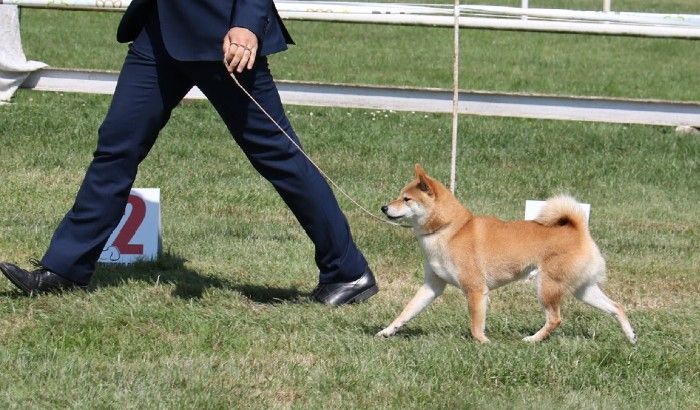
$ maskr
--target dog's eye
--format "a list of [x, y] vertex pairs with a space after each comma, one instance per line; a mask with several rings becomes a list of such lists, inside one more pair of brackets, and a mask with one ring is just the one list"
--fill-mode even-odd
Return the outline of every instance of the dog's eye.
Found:
[[405, 197], [403, 198], [404, 202], [408, 202], [412, 199], [411, 198]]

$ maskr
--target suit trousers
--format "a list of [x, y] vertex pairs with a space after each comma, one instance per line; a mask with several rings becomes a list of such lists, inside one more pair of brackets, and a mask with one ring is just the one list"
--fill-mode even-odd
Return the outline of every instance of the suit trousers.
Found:
[[[166, 52], [157, 21], [149, 23], [129, 48], [108, 113], [98, 132], [97, 148], [72, 207], [59, 225], [42, 260], [43, 265], [61, 276], [80, 284], [87, 284], [94, 272], [96, 263], [110, 235], [121, 219], [140, 163], [147, 155], [161, 130], [168, 122], [171, 112], [194, 85], [198, 86], [218, 112], [235, 140], [257, 171], [270, 182], [290, 209], [315, 246], [315, 260], [320, 272], [320, 283], [354, 280], [367, 269], [367, 262], [354, 243], [348, 224], [329, 186], [314, 166], [240, 90], [229, 76], [222, 62], [202, 61], [187, 62], [175, 60]], [[242, 84], [295, 141], [300, 143], [286, 116], [265, 57], [259, 56], [253, 69], [237, 75]]]

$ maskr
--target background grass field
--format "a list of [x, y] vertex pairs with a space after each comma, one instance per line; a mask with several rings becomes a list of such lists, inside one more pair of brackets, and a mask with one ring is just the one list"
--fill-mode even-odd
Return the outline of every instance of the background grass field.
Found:
[[[609, 263], [608, 293], [625, 306], [639, 336], [639, 345], [630, 347], [613, 319], [570, 299], [563, 307], [564, 323], [548, 342], [532, 346], [519, 341], [539, 328], [544, 320], [531, 283], [520, 283], [493, 292], [486, 326], [492, 344], [479, 346], [469, 336], [465, 298], [454, 288], [391, 340], [376, 339], [372, 335], [391, 321], [421, 283], [421, 255], [410, 232], [369, 220], [343, 198], [339, 198], [356, 236], [380, 282], [381, 292], [366, 304], [332, 309], [311, 303], [306, 296], [316, 283], [312, 246], [276, 194], [247, 162], [206, 102], [187, 102], [178, 108], [142, 167], [136, 186], [162, 188], [165, 255], [160, 261], [128, 267], [100, 267], [88, 292], [28, 298], [20, 296], [8, 282], [0, 281], [0, 408], [272, 407], [597, 408], [696, 408], [700, 406], [700, 301], [700, 219], [699, 138], [675, 134], [671, 128], [477, 117], [461, 117], [457, 196], [475, 212], [521, 219], [525, 200], [566, 192], [593, 204], [591, 229]], [[96, 131], [109, 103], [109, 97], [20, 91], [11, 105], [0, 107], [0, 260], [20, 261], [41, 256], [59, 219], [70, 206], [94, 148]], [[287, 112], [310, 153], [326, 171], [369, 208], [378, 209], [412, 177], [412, 165], [418, 161], [444, 182], [449, 174], [449, 115], [290, 107]], [[114, 15], [77, 13], [68, 30], [62, 13], [24, 12], [23, 28], [29, 55], [62, 66], [113, 68], [123, 56], [123, 47], [112, 45]], [[33, 18], [47, 35], [60, 26], [65, 33], [87, 33], [73, 43], [52, 36], [57, 52], [52, 56]], [[407, 68], [400, 59], [383, 64], [376, 81], [399, 76], [383, 72]], [[567, 83], [590, 88], [589, 79], [573, 69], [572, 80], [557, 83], [567, 93]], [[274, 63], [281, 74], [286, 64], [312, 74], [305, 65], [286, 61], [280, 55]], [[651, 75], [650, 88], [671, 89], [674, 82]], [[337, 65], [338, 81], [351, 81], [355, 68]], [[670, 98], [698, 98], [677, 86]], [[650, 74], [666, 67], [649, 58]], [[287, 54], [298, 59], [310, 43]], [[366, 40], [347, 37], [350, 48]], [[323, 45], [323, 30], [312, 41]], [[681, 63], [669, 71], [687, 70]]]
[[[332, 309], [309, 302], [305, 296], [316, 282], [312, 247], [272, 189], [253, 171], [207, 104], [199, 101], [179, 108], [139, 173], [137, 185], [162, 188], [165, 254], [161, 262], [125, 268], [100, 267], [89, 292], [27, 299], [18, 295], [7, 282], [0, 282], [0, 406], [161, 407], [337, 407], [341, 403], [350, 407], [558, 407], [591, 408], [656, 407], [661, 397], [668, 408], [692, 408], [700, 404], [698, 384], [699, 279], [698, 168], [699, 140], [664, 128], [525, 120], [463, 117], [457, 195], [476, 212], [521, 219], [524, 200], [566, 191], [593, 203], [592, 231], [609, 261], [609, 293], [626, 307], [640, 338], [638, 347], [629, 347], [613, 319], [571, 301], [564, 306], [564, 323], [550, 341], [533, 347], [519, 340], [537, 329], [544, 320], [530, 283], [519, 284], [493, 292], [487, 328], [493, 344], [480, 347], [469, 338], [465, 300], [454, 288], [393, 340], [377, 340], [372, 335], [393, 318], [420, 284], [421, 257], [411, 233], [370, 220], [341, 198], [358, 242], [375, 269], [382, 291], [366, 305]], [[42, 253], [58, 220], [69, 207], [94, 146], [94, 132], [107, 106], [109, 97], [21, 92], [12, 106], [1, 108], [0, 134], [3, 139], [3, 181], [0, 185], [0, 259], [20, 261]], [[419, 161], [443, 181], [448, 177], [448, 116], [289, 107], [289, 112], [310, 153], [354, 195], [376, 210], [411, 177], [413, 163]]]

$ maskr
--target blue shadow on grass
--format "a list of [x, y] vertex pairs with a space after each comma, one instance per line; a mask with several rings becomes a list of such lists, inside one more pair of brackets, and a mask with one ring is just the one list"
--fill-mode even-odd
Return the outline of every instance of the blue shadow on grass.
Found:
[[209, 288], [236, 291], [254, 303], [272, 304], [296, 302], [307, 302], [308, 293], [301, 292], [296, 288], [278, 288], [246, 283], [235, 283], [227, 279], [202, 274], [185, 266], [186, 259], [171, 253], [163, 253], [157, 261], [149, 262], [141, 262], [128, 265], [100, 265], [90, 285], [89, 290], [113, 286], [120, 286], [129, 281], [137, 281], [155, 285], [156, 283], [174, 285], [173, 296], [188, 300], [201, 298], [205, 290]]
[[[185, 266], [186, 259], [174, 254], [165, 252], [161, 255], [157, 261], [139, 262], [127, 265], [119, 265], [99, 264], [97, 269], [86, 291], [91, 292], [104, 288], [124, 286], [128, 282], [141, 282], [147, 285], [165, 284], [174, 286], [172, 296], [189, 300], [200, 299], [207, 289], [218, 289], [238, 292], [252, 302], [266, 304], [293, 303], [305, 303], [310, 301], [308, 293], [302, 292], [295, 288], [283, 288], [264, 286], [251, 283], [236, 283], [226, 279], [202, 274]], [[15, 289], [0, 293], [1, 297], [26, 297], [20, 291]]]

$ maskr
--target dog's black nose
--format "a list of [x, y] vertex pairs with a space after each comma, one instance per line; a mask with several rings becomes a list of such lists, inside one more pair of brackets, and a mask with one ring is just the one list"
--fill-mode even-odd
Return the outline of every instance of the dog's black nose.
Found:
[[386, 214], [387, 210], [388, 210], [388, 206], [384, 205], [386, 206], [382, 206], [381, 209], [381, 211]]

